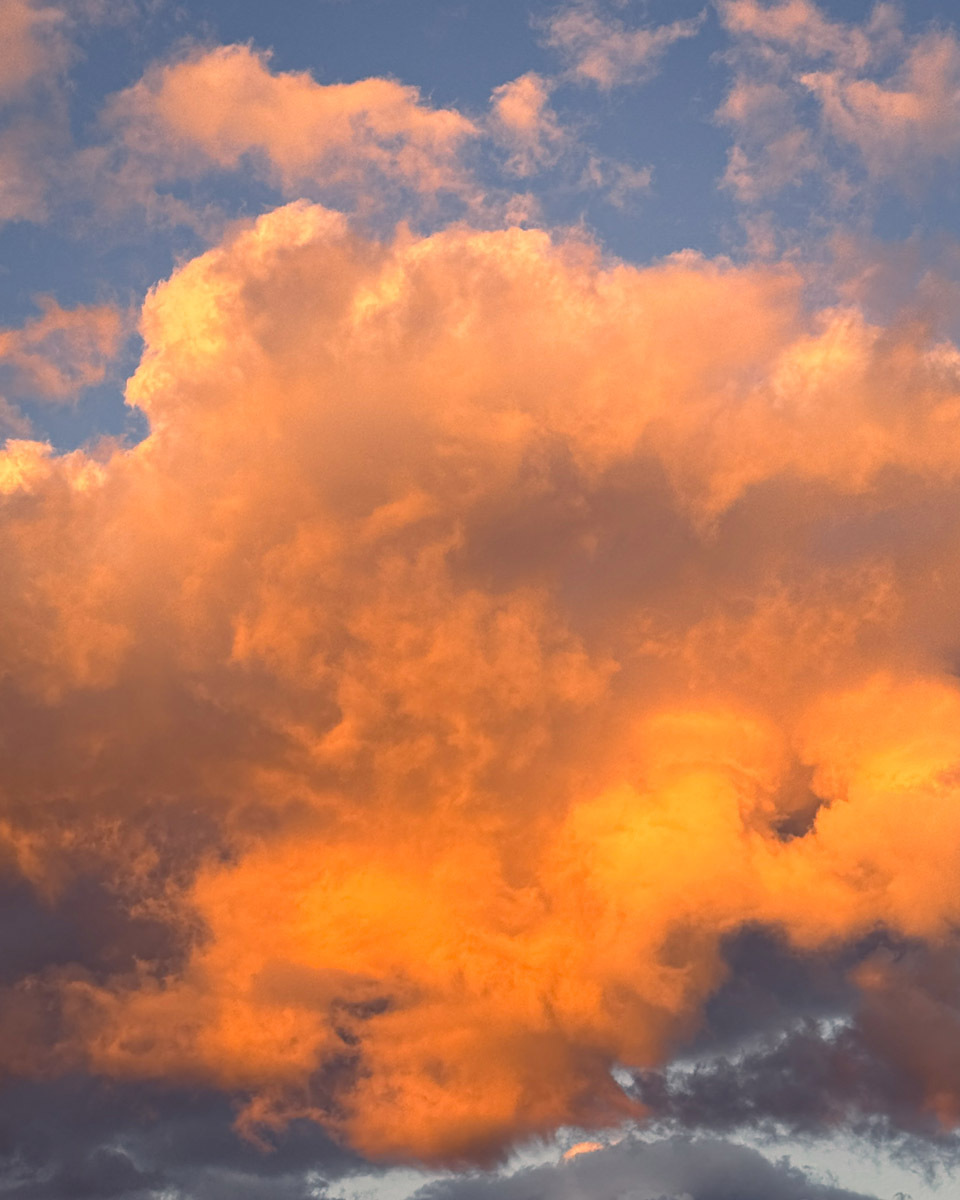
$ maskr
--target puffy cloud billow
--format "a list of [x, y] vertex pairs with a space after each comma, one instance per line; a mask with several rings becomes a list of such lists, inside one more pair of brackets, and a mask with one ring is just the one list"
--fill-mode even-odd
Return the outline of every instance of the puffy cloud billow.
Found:
[[[612, 1080], [612, 1067], [655, 1068], [695, 1034], [726, 972], [723, 945], [739, 928], [767, 924], [800, 951], [826, 950], [876, 929], [946, 948], [958, 916], [960, 693], [956, 678], [958, 352], [916, 325], [879, 329], [853, 308], [808, 312], [797, 272], [678, 256], [646, 269], [606, 260], [584, 241], [517, 229], [368, 240], [330, 211], [298, 202], [266, 215], [183, 267], [149, 295], [141, 318], [145, 352], [126, 392], [151, 422], [145, 441], [54, 456], [40, 443], [11, 441], [3, 456], [5, 857], [52, 905], [83, 876], [100, 878], [124, 918], [155, 931], [116, 963], [49, 962], [7, 983], [0, 1001], [5, 1071], [48, 1076], [64, 1070], [218, 1088], [245, 1100], [239, 1122], [252, 1135], [307, 1117], [367, 1156], [428, 1161], [486, 1160], [524, 1136], [643, 1117], [644, 1107]], [[957, 1090], [909, 1038], [901, 1044], [924, 1104], [952, 1123]], [[866, 957], [855, 982], [881, 1008], [890, 986], [882, 962]]]
[[[117, 89], [96, 118], [97, 145], [71, 149], [58, 179], [106, 167], [138, 196], [191, 208], [188, 182], [233, 172], [275, 189], [259, 216], [220, 212], [207, 248], [184, 254], [138, 305], [142, 348], [124, 393], [147, 431], [139, 443], [100, 434], [64, 450], [0, 397], [0, 756], [0, 1196], [316, 1198], [353, 1173], [410, 1166], [417, 1200], [631, 1195], [646, 1200], [861, 1200], [858, 1193], [743, 1143], [853, 1135], [908, 1160], [956, 1159], [960, 904], [960, 362], [948, 252], [912, 296], [904, 280], [913, 245], [882, 249], [835, 223], [813, 257], [679, 252], [642, 264], [615, 257], [584, 226], [536, 221], [538, 174], [590, 168], [655, 191], [656, 176], [589, 147], [567, 104], [571, 91], [610, 103], [708, 30], [723, 30], [735, 76], [712, 128], [737, 130], [725, 181], [754, 217], [771, 192], [834, 170], [838, 145], [855, 147], [847, 176], [871, 190], [900, 162], [949, 156], [954, 34], [911, 31], [883, 4], [861, 25], [836, 21], [811, 3], [726, 0], [716, 12], [643, 28], [601, 5], [573, 5], [535, 24], [567, 69], [515, 72], [473, 113], [385, 75], [334, 84], [278, 67], [252, 45], [187, 45]], [[58, 412], [120, 371], [130, 310], [106, 287], [87, 303], [34, 295], [32, 312], [0, 329], [0, 380], [15, 401]], [[0, 62], [14, 125], [66, 95], [71, 33], [100, 11], [0, 2], [23, 53]], [[508, 1156], [570, 1141], [577, 1153], [546, 1165]], [[350, 215], [314, 201], [341, 189]]]

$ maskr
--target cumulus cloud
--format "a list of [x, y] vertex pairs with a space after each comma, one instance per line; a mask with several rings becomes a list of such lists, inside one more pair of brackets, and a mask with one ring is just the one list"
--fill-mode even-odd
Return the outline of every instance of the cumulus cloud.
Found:
[[351, 83], [319, 84], [307, 73], [271, 71], [267, 55], [240, 44], [195, 51], [183, 60], [153, 67], [140, 82], [113, 98], [104, 117], [140, 161], [153, 162], [160, 176], [213, 168], [234, 169], [247, 158], [291, 192], [310, 180], [329, 187], [369, 182], [370, 173], [417, 192], [458, 191], [465, 186], [458, 158], [460, 146], [477, 132], [471, 121], [455, 110], [432, 108], [422, 102], [418, 90], [386, 78], [370, 78]]
[[741, 77], [734, 83], [718, 113], [719, 120], [737, 128], [738, 140], [729, 152], [725, 182], [743, 202], [754, 203], [793, 185], [798, 185], [821, 167], [821, 161], [812, 132], [796, 122], [792, 95], [783, 85], [769, 80], [760, 82]]
[[839, 1128], [873, 1145], [894, 1146], [900, 1158], [911, 1156], [931, 1172], [934, 1166], [957, 1161], [957, 1140], [923, 1104], [923, 1094], [909, 1072], [900, 1071], [890, 1060], [888, 1047], [874, 1047], [858, 1023], [829, 1027], [809, 1022], [790, 1032], [761, 1040], [742, 1056], [722, 1056], [662, 1075], [647, 1073], [638, 1078], [637, 1093], [667, 1129], [687, 1128], [701, 1134], [756, 1133], [767, 1139], [831, 1137]]
[[[325, 208], [298, 202], [268, 214], [180, 268], [146, 298], [143, 357], [127, 391], [151, 423], [140, 445], [55, 456], [41, 442], [11, 441], [0, 457], [5, 763], [0, 819], [7, 872], [54, 906], [80, 878], [103, 879], [112, 907], [155, 930], [128, 956], [28, 964], [0, 989], [0, 1066], [7, 1075], [92, 1074], [215, 1088], [243, 1102], [240, 1126], [255, 1138], [305, 1118], [368, 1157], [446, 1162], [487, 1161], [516, 1140], [567, 1124], [590, 1128], [644, 1116], [644, 1104], [613, 1081], [612, 1067], [656, 1068], [695, 1035], [728, 972], [724, 947], [744, 926], [772, 926], [795, 951], [837, 947], [884, 925], [896, 935], [945, 946], [958, 919], [960, 691], [954, 679], [960, 352], [914, 319], [877, 327], [852, 305], [809, 312], [796, 269], [709, 261], [688, 252], [644, 269], [606, 260], [584, 240], [515, 229], [367, 239]], [[918, 1072], [917, 1101], [951, 1117], [942, 1079]], [[850, 985], [870, 994], [874, 976], [860, 973]]]
[[[39, 7], [20, 0], [3, 0], [12, 32], [0, 64], [0, 220], [42, 223], [55, 215], [86, 227], [144, 223], [155, 228], [185, 226], [215, 241], [229, 220], [229, 205], [178, 192], [177, 186], [243, 172], [274, 189], [274, 199], [306, 192], [349, 207], [381, 208], [420, 200], [424, 207], [435, 207], [441, 197], [454, 198], [461, 208], [483, 206], [483, 193], [464, 164], [464, 148], [484, 131], [461, 111], [431, 107], [416, 88], [380, 77], [322, 85], [308, 73], [273, 71], [267, 54], [244, 44], [192, 49], [154, 62], [136, 83], [106, 98], [96, 120], [80, 133], [71, 123], [68, 69], [78, 56], [73, 40], [93, 23], [132, 24], [146, 16], [133, 4], [66, 2], [62, 8]], [[516, 120], [506, 120], [498, 130], [516, 137]]]
[[[0, 0], [0, 219], [38, 219], [95, 201], [100, 224], [139, 204], [150, 221], [192, 221], [211, 237], [147, 294], [139, 319], [144, 351], [126, 391], [149, 431], [137, 446], [107, 439], [58, 455], [13, 402], [66, 406], [107, 378], [128, 333], [128, 314], [107, 303], [65, 308], [50, 298], [0, 337], [0, 758], [0, 1193], [307, 1200], [349, 1174], [396, 1162], [471, 1169], [422, 1188], [419, 1200], [582, 1193], [653, 1200], [859, 1200], [791, 1165], [714, 1138], [815, 1136], [840, 1128], [898, 1155], [957, 1161], [960, 689], [955, 595], [960, 587], [960, 349], [951, 337], [957, 294], [894, 250], [835, 242], [851, 278], [832, 293], [797, 260], [779, 263], [770, 196], [826, 183], [836, 210], [952, 159], [960, 58], [954, 33], [908, 28], [886, 4], [860, 23], [833, 19], [810, 0], [720, 3], [735, 76], [717, 118], [735, 134], [725, 183], [748, 208], [758, 258], [739, 263], [686, 251], [642, 267], [612, 258], [580, 231], [500, 227], [539, 219], [534, 176], [547, 171], [565, 200], [597, 189], [621, 209], [650, 188], [654, 173], [591, 148], [566, 100], [650, 79], [669, 46], [698, 32], [700, 19], [638, 29], [594, 3], [564, 7], [543, 28], [566, 67], [553, 76], [530, 70], [493, 89], [488, 112], [470, 115], [387, 77], [324, 84], [242, 44], [162, 55], [73, 142], [65, 81], [78, 21], [107, 20], [117, 5]], [[515, 1146], [567, 1129], [567, 1161], [527, 1171], [489, 1170]], [[358, 220], [302, 199], [222, 230], [247, 176], [271, 201], [306, 193], [356, 212]], [[411, 218], [387, 235], [385, 212]]]

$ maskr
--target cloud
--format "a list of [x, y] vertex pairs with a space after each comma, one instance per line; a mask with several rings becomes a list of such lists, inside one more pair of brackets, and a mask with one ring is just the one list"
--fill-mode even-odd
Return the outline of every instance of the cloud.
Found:
[[139, 83], [112, 98], [104, 118], [131, 152], [144, 162], [152, 162], [161, 178], [213, 169], [235, 170], [243, 160], [255, 164], [289, 193], [312, 181], [325, 187], [355, 186], [372, 174], [416, 192], [460, 191], [465, 184], [457, 156], [464, 142], [477, 134], [474, 124], [456, 110], [431, 108], [422, 103], [418, 90], [386, 78], [371, 78], [351, 83], [319, 84], [307, 73], [271, 72], [267, 55], [245, 46], [235, 45], [195, 51], [180, 61], [153, 67]]
[[652, 167], [633, 167], [626, 163], [596, 155], [590, 154], [582, 178], [583, 185], [598, 188], [613, 207], [623, 210], [629, 209], [639, 196], [649, 192], [653, 176]]
[[30, 320], [20, 329], [0, 329], [0, 369], [5, 368], [12, 372], [14, 385], [18, 392], [32, 397], [61, 403], [75, 399], [79, 391], [103, 381], [108, 365], [117, 354], [124, 331], [124, 315], [112, 305], [88, 305], [65, 310], [52, 297], [41, 301], [42, 314]]
[[795, 121], [792, 96], [787, 88], [769, 81], [760, 83], [741, 77], [734, 84], [717, 114], [721, 121], [736, 128], [739, 141], [730, 149], [724, 182], [743, 203], [755, 203], [792, 185], [798, 185], [822, 166], [813, 134]]
[[[559, 166], [566, 173], [568, 189], [578, 193], [596, 192], [615, 208], [625, 209], [650, 188], [653, 170], [649, 167], [635, 167], [592, 150], [573, 130], [564, 127], [549, 102], [551, 93], [559, 81], [530, 72], [494, 89], [491, 99], [491, 116], [487, 132], [509, 155], [505, 165], [509, 174], [525, 177]], [[511, 206], [509, 202], [506, 208], [508, 220]]]
[[5, 33], [0, 51], [0, 222], [44, 219], [47, 195], [55, 169], [52, 160], [66, 145], [62, 83], [72, 52], [67, 13], [61, 8], [31, 3], [27, 0], [0, 0], [0, 18]]
[[720, 11], [727, 28], [735, 35], [752, 37], [761, 42], [784, 48], [812, 58], [832, 58], [847, 70], [861, 71], [875, 64], [886, 55], [899, 49], [902, 41], [898, 12], [893, 5], [877, 3], [861, 26], [831, 20], [813, 0], [785, 0], [771, 4], [750, 0], [721, 0]]
[[[57, 9], [33, 7], [18, 0], [9, 0], [13, 35], [7, 69], [0, 58], [0, 168], [0, 221], [46, 222], [53, 215], [73, 226], [103, 228], [186, 227], [202, 235], [205, 245], [219, 237], [231, 216], [230, 203], [200, 192], [201, 185], [241, 172], [274, 189], [274, 199], [309, 192], [348, 207], [382, 208], [405, 203], [407, 213], [415, 198], [434, 210], [443, 196], [463, 207], [481, 208], [485, 197], [463, 162], [463, 147], [481, 136], [481, 128], [456, 109], [436, 109], [423, 101], [417, 89], [383, 77], [322, 85], [306, 73], [272, 71], [268, 54], [244, 45], [192, 48], [179, 57], [153, 63], [138, 82], [106, 98], [96, 120], [79, 134], [71, 123], [67, 69], [77, 55], [73, 40], [85, 26], [108, 23], [129, 27], [148, 18], [134, 3], [74, 2]], [[182, 195], [184, 181], [192, 181], [193, 191]]]
[[555, 161], [566, 139], [558, 123], [556, 114], [549, 105], [550, 82], [534, 72], [528, 73], [496, 88], [492, 95], [493, 135], [504, 143], [511, 153], [507, 168], [518, 175], [529, 175]]
[[579, 82], [593, 84], [603, 90], [630, 84], [642, 83], [655, 74], [664, 53], [675, 42], [696, 35], [703, 18], [680, 20], [654, 27], [633, 29], [620, 19], [606, 15], [595, 3], [577, 3], [560, 9], [545, 21], [546, 43], [568, 59], [570, 76]]
[[831, 1030], [810, 1022], [791, 1032], [766, 1039], [739, 1057], [722, 1056], [665, 1076], [647, 1075], [639, 1079], [638, 1093], [667, 1128], [687, 1128], [701, 1135], [750, 1131], [771, 1139], [825, 1137], [840, 1129], [879, 1144], [897, 1145], [900, 1155], [919, 1146], [928, 1169], [940, 1154], [945, 1159], [956, 1159], [956, 1143], [922, 1106], [922, 1096], [912, 1080], [869, 1046], [859, 1025], [841, 1025]]
[[2, 0], [0, 11], [5, 35], [0, 50], [0, 103], [7, 103], [19, 97], [38, 81], [46, 87], [51, 75], [56, 76], [64, 69], [69, 59], [70, 47], [65, 35], [66, 13], [60, 8], [31, 2], [27, 0]]
[[[959, 692], [954, 675], [959, 351], [909, 313], [880, 327], [852, 305], [809, 311], [798, 270], [678, 255], [643, 269], [607, 259], [581, 237], [455, 226], [430, 236], [363, 237], [339, 214], [300, 201], [271, 212], [183, 266], [148, 295], [140, 321], [145, 351], [126, 393], [151, 422], [141, 444], [54, 456], [43, 443], [11, 440], [3, 453], [1, 701], [8, 740], [0, 818], [7, 873], [55, 907], [81, 877], [98, 880], [127, 921], [91, 916], [91, 935], [139, 951], [25, 964], [0, 992], [0, 1070], [44, 1079], [69, 1072], [218, 1090], [241, 1103], [240, 1127], [259, 1138], [303, 1118], [369, 1158], [450, 1163], [491, 1161], [513, 1142], [567, 1125], [598, 1128], [644, 1115], [610, 1070], [657, 1068], [693, 1039], [730, 969], [724, 947], [746, 927], [773, 927], [794, 952], [814, 953], [889, 927], [893, 935], [946, 946], [957, 919]], [[918, 1106], [939, 1104], [936, 1080], [917, 1086]]]
[[884, 81], [852, 76], [840, 70], [808, 72], [800, 80], [816, 96], [822, 107], [824, 124], [835, 138], [858, 149], [870, 177], [891, 180], [902, 179], [905, 171], [937, 162], [950, 162], [958, 150], [957, 119], [960, 114], [960, 46], [954, 33], [932, 33], [916, 40], [893, 75]]
[[427, 1185], [415, 1194], [417, 1200], [517, 1200], [534, 1195], [548, 1200], [573, 1194], [590, 1196], [594, 1200], [612, 1200], [627, 1193], [638, 1200], [724, 1200], [734, 1196], [739, 1200], [870, 1200], [865, 1196], [825, 1183], [819, 1183], [784, 1159], [774, 1164], [753, 1149], [713, 1140], [688, 1141], [677, 1137], [659, 1142], [625, 1141], [619, 1145], [583, 1155], [561, 1165], [529, 1168], [503, 1178], [491, 1175], [460, 1178]]
[[[936, 279], [913, 292], [896, 256], [857, 262], [858, 279], [832, 297], [796, 263], [711, 261], [689, 250], [642, 268], [612, 259], [581, 233], [449, 225], [428, 236], [404, 226], [378, 238], [331, 209], [299, 201], [235, 226], [147, 294], [140, 320], [145, 349], [126, 393], [150, 424], [145, 440], [56, 454], [9, 400], [0, 400], [0, 728], [0, 1189], [15, 1195], [306, 1197], [369, 1161], [491, 1166], [516, 1144], [576, 1125], [584, 1152], [553, 1168], [445, 1179], [420, 1193], [483, 1192], [849, 1200], [851, 1195], [733, 1144], [660, 1135], [853, 1131], [902, 1153], [955, 1154], [960, 1098], [956, 1084], [960, 717], [956, 614], [960, 356]], [[387, 78], [324, 85], [239, 45], [162, 60], [107, 105], [98, 144], [75, 148], [67, 132], [64, 78], [77, 9], [9, 4], [15, 56], [0, 61], [2, 217], [42, 219], [76, 182], [75, 202], [115, 188], [97, 219], [135, 202], [168, 220], [189, 213], [179, 182], [252, 176], [282, 194], [330, 195], [364, 216], [391, 196], [416, 213], [450, 195], [482, 225], [502, 199], [470, 173], [485, 153], [517, 181], [549, 169], [626, 207], [652, 175], [588, 149], [554, 108], [563, 82], [609, 88], [647, 79], [668, 45], [697, 31], [697, 20], [637, 31], [590, 5], [564, 9], [548, 26], [568, 74], [526, 73], [493, 90], [489, 115], [474, 119]], [[953, 155], [957, 44], [940, 29], [911, 36], [886, 6], [860, 25], [830, 20], [812, 3], [723, 5], [737, 73], [718, 117], [737, 132], [725, 182], [748, 205], [827, 179], [835, 202]], [[126, 335], [126, 315], [107, 303], [65, 308], [45, 298], [39, 315], [0, 333], [0, 374], [9, 397], [65, 405], [105, 379]], [[645, 1121], [650, 1139], [607, 1148], [588, 1131]], [[521, 195], [502, 209], [530, 224], [537, 200]]]
[[38, 144], [46, 151], [54, 150], [59, 140], [45, 123], [27, 117], [0, 132], [0, 222], [23, 220], [44, 220], [47, 213], [47, 195], [49, 186], [48, 167], [43, 155], [36, 152]]
[[[756, 991], [747, 1012], [740, 1014], [743, 1036], [718, 1053], [706, 1039], [695, 1062], [692, 1056], [662, 1072], [641, 1072], [636, 1081], [636, 1093], [656, 1117], [656, 1128], [685, 1129], [699, 1134], [749, 1136], [770, 1144], [835, 1136], [837, 1129], [855, 1135], [868, 1154], [880, 1146], [900, 1162], [924, 1174], [931, 1185], [958, 1164], [956, 1063], [952, 1052], [960, 1009], [955, 940], [936, 946], [905, 943], [867, 946], [857, 962], [847, 962], [843, 990], [855, 989], [831, 1009], [812, 1018], [809, 990], [802, 985], [792, 1020], [757, 1020]], [[745, 995], [740, 987], [729, 998]]]
[[862, 23], [834, 20], [810, 0], [791, 0], [767, 6], [754, 0], [725, 0], [718, 11], [733, 40], [734, 83], [717, 117], [736, 131], [725, 180], [741, 202], [752, 205], [819, 179], [838, 208], [848, 210], [855, 201], [869, 202], [882, 186], [913, 195], [937, 167], [949, 167], [956, 150], [956, 117], [960, 84], [960, 54], [955, 33], [946, 29], [906, 32], [899, 12], [893, 5], [877, 4]]
[[77, 45], [79, 34], [93, 26], [106, 24], [121, 25], [142, 19], [144, 13], [136, 0], [66, 0], [55, 6], [35, 0], [0, 0], [0, 24], [4, 30], [0, 49], [0, 223], [26, 221], [38, 224], [49, 220], [52, 214], [89, 195], [93, 181], [83, 168], [83, 152], [77, 149], [71, 124], [70, 106], [74, 95], [68, 83], [68, 72], [80, 56]]
[[17, 1200], [42, 1200], [46, 1197], [117, 1197], [126, 1200], [161, 1200], [172, 1195], [201, 1200], [310, 1200], [320, 1190], [365, 1165], [332, 1145], [316, 1125], [297, 1123], [275, 1139], [269, 1154], [233, 1134], [231, 1106], [222, 1095], [200, 1090], [178, 1090], [148, 1085], [119, 1085], [73, 1076], [57, 1080], [11, 1084], [8, 1080], [0, 1091], [0, 1186]]

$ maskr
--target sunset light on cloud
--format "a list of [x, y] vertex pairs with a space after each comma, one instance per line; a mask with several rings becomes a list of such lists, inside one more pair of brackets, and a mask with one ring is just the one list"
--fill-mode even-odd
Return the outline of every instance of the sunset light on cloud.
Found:
[[899, 6], [826, 0], [409, 0], [0, 1], [0, 1197], [145, 1200], [879, 1200], [948, 1198], [960, 1185], [960, 397], [960, 30], [943, 0]]

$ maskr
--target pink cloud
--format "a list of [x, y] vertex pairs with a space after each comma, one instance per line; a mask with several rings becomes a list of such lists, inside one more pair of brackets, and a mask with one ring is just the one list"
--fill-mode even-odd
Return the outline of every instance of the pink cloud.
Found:
[[509, 169], [517, 174], [527, 175], [554, 162], [567, 139], [549, 103], [551, 86], [548, 80], [533, 71], [496, 88], [492, 95], [493, 135], [510, 150]]
[[197, 52], [178, 62], [152, 68], [140, 82], [111, 100], [107, 116], [129, 149], [154, 162], [160, 175], [214, 167], [233, 169], [248, 156], [289, 190], [311, 180], [329, 184], [356, 184], [372, 172], [420, 192], [464, 187], [458, 156], [463, 143], [477, 132], [472, 122], [455, 110], [431, 108], [422, 101], [417, 89], [388, 79], [371, 78], [348, 84], [319, 84], [307, 73], [271, 72], [267, 56], [244, 46], [228, 46]]
[[80, 390], [98, 383], [104, 378], [107, 366], [118, 351], [125, 324], [123, 314], [112, 305], [96, 305], [65, 309], [48, 297], [42, 303], [43, 313], [18, 329], [0, 329], [0, 363], [12, 368], [18, 391], [42, 399], [60, 402], [74, 400]]
[[677, 41], [694, 36], [700, 28], [701, 18], [681, 20], [655, 27], [631, 28], [619, 19], [607, 16], [594, 3], [577, 3], [561, 9], [546, 21], [547, 43], [560, 51], [569, 62], [571, 75], [580, 82], [594, 84], [604, 90], [625, 84], [642, 82], [655, 74], [665, 51]]
[[0, 42], [0, 102], [12, 100], [26, 91], [36, 81], [48, 82], [50, 76], [59, 73], [68, 61], [70, 50], [65, 34], [66, 14], [62, 9], [26, 0], [0, 0], [0, 23], [4, 32]]

